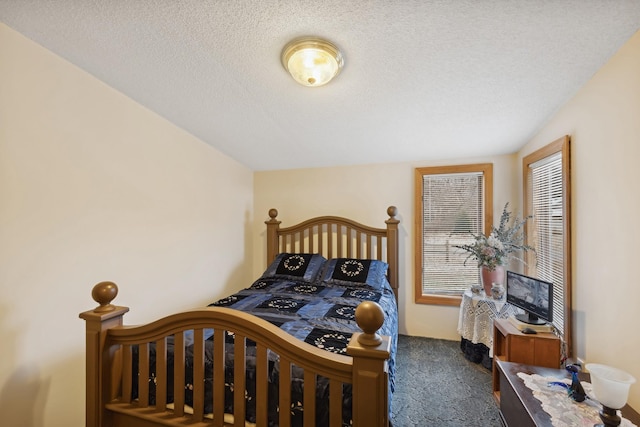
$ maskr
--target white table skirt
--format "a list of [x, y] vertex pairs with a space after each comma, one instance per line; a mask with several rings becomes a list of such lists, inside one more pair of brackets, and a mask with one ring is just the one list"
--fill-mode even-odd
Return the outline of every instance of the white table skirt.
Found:
[[479, 294], [473, 294], [469, 289], [463, 293], [460, 307], [458, 327], [458, 332], [463, 338], [468, 340], [475, 344], [481, 343], [487, 346], [489, 350], [489, 356], [492, 357], [493, 332], [493, 320], [496, 318], [507, 318], [516, 314], [518, 311], [515, 307], [507, 303], [504, 298], [497, 300], [490, 297], [486, 297], [483, 293]]

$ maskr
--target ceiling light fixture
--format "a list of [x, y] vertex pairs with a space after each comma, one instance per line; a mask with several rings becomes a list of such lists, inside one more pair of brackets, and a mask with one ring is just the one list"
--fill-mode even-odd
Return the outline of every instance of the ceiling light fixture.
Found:
[[315, 87], [324, 85], [333, 79], [340, 71], [343, 66], [344, 62], [342, 55], [338, 48], [332, 43], [328, 41], [317, 37], [309, 36], [305, 36], [294, 39], [283, 48], [281, 55], [282, 63], [284, 67], [298, 83], [310, 87]]

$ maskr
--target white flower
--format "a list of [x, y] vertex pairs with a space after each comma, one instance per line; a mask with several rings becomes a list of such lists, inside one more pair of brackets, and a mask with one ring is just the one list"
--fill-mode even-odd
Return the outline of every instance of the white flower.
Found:
[[492, 233], [487, 240], [487, 243], [491, 246], [495, 248], [499, 251], [503, 251], [504, 250], [504, 246], [502, 241], [501, 241]]

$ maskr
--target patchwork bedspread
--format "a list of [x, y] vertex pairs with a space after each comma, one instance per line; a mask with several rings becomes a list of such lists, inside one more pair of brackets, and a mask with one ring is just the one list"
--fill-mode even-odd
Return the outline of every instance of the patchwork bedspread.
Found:
[[[274, 324], [299, 339], [322, 349], [340, 354], [346, 354], [346, 347], [353, 333], [359, 330], [354, 317], [355, 310], [358, 304], [366, 300], [375, 301], [383, 308], [386, 322], [378, 333], [392, 337], [391, 356], [389, 362], [389, 396], [390, 400], [394, 389], [395, 365], [398, 329], [398, 318], [397, 307], [393, 291], [387, 281], [381, 288], [374, 288], [365, 284], [327, 281], [310, 282], [293, 278], [270, 277], [259, 279], [249, 287], [209, 305], [227, 307], [253, 314]], [[247, 343], [246, 356], [248, 360], [246, 382], [247, 421], [255, 423], [255, 373], [254, 369], [255, 345]], [[269, 396], [269, 425], [277, 426], [278, 417], [278, 377], [279, 367], [277, 357], [273, 357], [269, 364], [270, 373]], [[302, 425], [302, 374], [295, 366], [292, 370], [292, 425]], [[328, 425], [328, 381], [319, 377], [316, 392], [316, 426]], [[233, 413], [233, 345], [226, 345], [227, 355], [225, 412]], [[205, 376], [205, 402], [211, 402], [213, 337], [210, 331], [205, 346], [206, 357]], [[349, 426], [351, 417], [351, 385], [344, 385], [343, 422]], [[154, 401], [155, 353], [151, 347], [150, 397]], [[191, 388], [192, 380], [188, 365], [186, 370], [185, 399], [187, 404], [192, 403]], [[173, 371], [172, 342], [169, 342], [168, 370]], [[186, 351], [187, 365], [191, 362], [192, 345], [188, 345]], [[233, 343], [233, 334], [226, 334], [225, 342]], [[173, 384], [168, 384], [169, 397], [172, 401]], [[137, 357], [134, 352], [134, 372], [137, 372]], [[210, 405], [204, 408], [207, 413], [213, 412]], [[138, 394], [134, 384], [134, 398]]]

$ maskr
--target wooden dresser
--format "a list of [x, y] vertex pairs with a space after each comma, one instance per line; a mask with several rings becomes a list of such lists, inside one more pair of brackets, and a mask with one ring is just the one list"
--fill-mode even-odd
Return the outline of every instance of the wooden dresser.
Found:
[[[509, 362], [497, 361], [494, 365], [495, 372], [501, 385], [500, 414], [502, 423], [507, 427], [552, 427], [550, 415], [542, 409], [541, 403], [534, 397], [532, 392], [517, 375], [520, 372], [528, 374], [537, 374], [542, 376], [571, 378], [569, 372], [563, 369], [554, 369]], [[635, 424], [640, 426], [640, 415], [627, 404], [621, 411], [623, 416]], [[580, 379], [584, 381], [589, 381], [589, 375], [585, 373], [579, 373]]]

